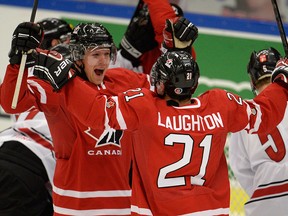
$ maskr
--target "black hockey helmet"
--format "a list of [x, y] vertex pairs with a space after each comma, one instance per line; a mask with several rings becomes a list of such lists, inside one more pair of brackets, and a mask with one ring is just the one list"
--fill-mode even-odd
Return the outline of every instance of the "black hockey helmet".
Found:
[[95, 49], [100, 48], [110, 48], [111, 52], [111, 61], [114, 62], [116, 61], [117, 49], [113, 41], [112, 35], [109, 32], [102, 24], [98, 23], [81, 23], [76, 26], [75, 27], [73, 31], [71, 36], [70, 47], [72, 59], [74, 61], [78, 60], [83, 59], [86, 50], [91, 48]]
[[151, 71], [151, 82], [154, 87], [157, 83], [162, 82], [165, 87], [165, 93], [173, 99], [179, 100], [183, 100], [191, 97], [195, 91], [197, 87], [198, 83], [198, 79], [200, 75], [198, 64], [196, 62], [190, 54], [184, 51], [173, 51], [171, 52], [167, 52], [161, 55], [156, 62], [153, 67]]
[[41, 44], [41, 48], [44, 49], [50, 49], [51, 47], [51, 42], [53, 39], [57, 39], [61, 40], [61, 42], [65, 41], [67, 38], [68, 37], [70, 38], [72, 30], [72, 25], [67, 23], [65, 20], [56, 18], [49, 18], [39, 21], [38, 24], [39, 24], [43, 27], [44, 33], [44, 38], [42, 43]]
[[250, 77], [252, 91], [253, 91], [254, 94], [256, 90], [256, 86], [259, 81], [267, 77], [271, 77], [271, 75], [275, 67], [278, 60], [280, 59], [281, 55], [275, 48], [271, 47], [269, 49], [265, 49], [258, 51], [259, 52], [254, 51], [251, 53], [250, 60], [247, 66], [247, 71]]

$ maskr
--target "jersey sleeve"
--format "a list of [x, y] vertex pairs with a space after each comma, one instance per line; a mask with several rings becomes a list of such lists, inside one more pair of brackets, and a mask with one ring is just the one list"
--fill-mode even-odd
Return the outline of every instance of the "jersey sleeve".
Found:
[[141, 88], [152, 89], [151, 86], [150, 80], [150, 76], [146, 74], [140, 73], [136, 73], [133, 71], [125, 69], [122, 69], [121, 79], [124, 79], [123, 76], [125, 76], [125, 79], [126, 79], [124, 85], [128, 86], [127, 87], [127, 89]]
[[252, 100], [244, 100], [239, 96], [230, 92], [218, 89], [209, 91], [209, 97], [206, 97], [206, 102], [207, 104], [206, 109], [211, 109], [211, 111], [215, 109], [224, 111], [225, 118], [225, 125], [227, 125], [228, 132], [236, 132], [245, 129], [249, 134], [256, 133], [268, 133], [274, 128], [278, 125], [283, 118], [287, 104], [288, 96], [287, 91], [288, 90], [275, 83], [271, 83], [263, 92]]
[[150, 76], [146, 74], [142, 73], [136, 73], [133, 71], [129, 70], [125, 68], [112, 68], [108, 70], [107, 71], [105, 75], [104, 82], [108, 83], [110, 84], [108, 88], [112, 91], [113, 91], [113, 95], [120, 93], [129, 89], [139, 88], [143, 88], [152, 89], [150, 81]]
[[148, 6], [149, 11], [153, 27], [154, 27], [155, 34], [155, 38], [159, 45], [162, 43], [163, 39], [163, 30], [165, 26], [166, 19], [173, 18], [177, 17], [176, 16], [175, 13], [167, 0], [157, 0], [159, 1], [151, 0], [144, 0], [144, 1]]
[[[59, 106], [59, 102], [58, 97], [49, 84], [45, 81], [43, 81], [31, 75], [33, 72], [33, 68], [25, 69], [23, 76], [21, 85], [17, 104], [16, 109], [11, 108], [13, 98], [16, 84], [19, 71], [19, 65], [8, 65], [7, 68], [2, 85], [1, 96], [1, 104], [5, 112], [14, 114], [26, 111], [34, 107], [41, 111], [45, 111], [51, 112], [56, 110]], [[45, 107], [48, 103], [56, 108], [55, 110], [50, 106], [46, 111]], [[51, 94], [56, 95], [56, 97], [50, 97]], [[30, 75], [28, 79], [28, 74]]]
[[129, 101], [129, 97], [126, 93], [122, 93], [117, 96], [113, 96], [109, 97], [103, 95], [76, 77], [61, 90], [61, 94], [65, 95], [65, 102], [67, 106], [68, 111], [72, 113], [76, 116], [81, 123], [85, 125], [89, 125], [91, 128], [108, 130], [112, 129], [121, 130], [127, 130], [128, 128], [127, 122], [130, 122], [129, 130], [133, 130], [137, 124], [137, 115], [131, 108], [126, 105]]
[[16, 113], [23, 112], [29, 109], [35, 105], [35, 100], [27, 90], [28, 88], [26, 83], [27, 81], [28, 71], [26, 68], [23, 75], [22, 82], [20, 88], [18, 100], [16, 109], [12, 109], [11, 107], [16, 85], [17, 79], [19, 72], [19, 66], [17, 65], [10, 65], [10, 63], [7, 67], [6, 71], [2, 85], [1, 96], [1, 104], [6, 113]]
[[276, 83], [272, 83], [263, 91], [251, 101], [247, 101], [248, 104], [251, 110], [250, 117], [250, 128], [248, 128], [248, 133], [254, 133], [256, 130], [260, 133], [264, 133], [268, 134], [280, 123], [284, 116], [285, 111], [288, 104], [288, 96], [287, 89]]

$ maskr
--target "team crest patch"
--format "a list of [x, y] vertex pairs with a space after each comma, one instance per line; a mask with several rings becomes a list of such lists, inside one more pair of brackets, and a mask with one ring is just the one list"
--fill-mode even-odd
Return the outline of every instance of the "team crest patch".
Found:
[[180, 95], [183, 91], [183, 89], [181, 88], [175, 88], [174, 90], [175, 94]]
[[172, 68], [171, 67], [173, 63], [173, 60], [171, 59], [167, 59], [165, 64], [168, 68]]

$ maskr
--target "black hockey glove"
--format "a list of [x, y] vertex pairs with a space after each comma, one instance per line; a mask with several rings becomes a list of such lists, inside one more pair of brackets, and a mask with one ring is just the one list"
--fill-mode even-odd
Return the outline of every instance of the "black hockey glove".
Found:
[[166, 20], [166, 24], [163, 32], [164, 40], [162, 44], [162, 52], [165, 53], [168, 51], [182, 50], [190, 53], [191, 51], [192, 45], [197, 38], [198, 36], [198, 28], [187, 19], [183, 17], [178, 18], [178, 17], [175, 18]]
[[68, 59], [66, 59], [59, 53], [55, 51], [44, 50], [37, 48], [33, 55], [35, 57], [36, 61], [33, 74], [37, 77], [41, 79], [49, 81], [54, 90], [59, 91], [68, 81], [76, 76], [76, 69], [72, 61]]
[[288, 87], [288, 60], [287, 58], [283, 58], [278, 61], [275, 68], [272, 73], [272, 77], [271, 78], [272, 82], [277, 82], [284, 83], [282, 82], [286, 83], [286, 87]]
[[149, 13], [148, 8], [146, 4], [144, 4], [142, 0], [140, 0], [133, 16], [121, 41], [120, 46], [120, 51], [122, 56], [130, 61], [135, 68], [141, 64], [139, 59], [142, 55], [144, 53], [158, 46], [157, 41], [156, 43], [155, 37], [154, 28], [153, 28]]
[[16, 27], [13, 34], [11, 48], [9, 54], [9, 60], [10, 64], [19, 64], [21, 63], [22, 53], [25, 52], [28, 54], [27, 59], [25, 67], [29, 67], [33, 66], [35, 62], [31, 55], [33, 49], [38, 48], [43, 38], [43, 31], [42, 27], [38, 24], [30, 22], [23, 22]]

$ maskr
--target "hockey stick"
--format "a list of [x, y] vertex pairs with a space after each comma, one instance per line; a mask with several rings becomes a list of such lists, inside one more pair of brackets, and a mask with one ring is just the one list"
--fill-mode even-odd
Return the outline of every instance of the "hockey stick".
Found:
[[[14, 109], [16, 108], [18, 100], [21, 84], [25, 68], [25, 66], [27, 58], [27, 54], [25, 51], [22, 55], [19, 71], [15, 88], [12, 103], [11, 108]], [[34, 2], [32, 12], [30, 19], [30, 22], [34, 22], [37, 9], [38, 5], [38, 0], [34, 0]]]
[[286, 57], [288, 57], [288, 45], [286, 36], [282, 21], [281, 17], [277, 3], [277, 0], [271, 0], [273, 7], [274, 12], [278, 27], [281, 39], [285, 54]]

